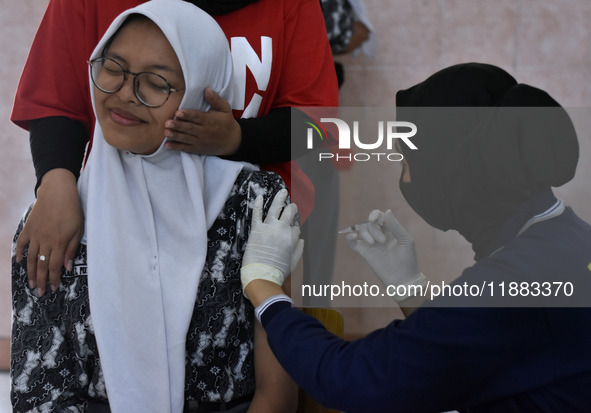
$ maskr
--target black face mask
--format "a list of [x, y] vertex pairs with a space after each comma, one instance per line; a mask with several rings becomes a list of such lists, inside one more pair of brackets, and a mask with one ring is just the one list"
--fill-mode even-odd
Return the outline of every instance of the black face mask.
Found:
[[[411, 208], [430, 225], [441, 230], [455, 229], [471, 243], [478, 260], [500, 246], [495, 244], [502, 226], [526, 203], [536, 194], [568, 182], [574, 174], [578, 157], [578, 144], [574, 128], [567, 113], [545, 92], [530, 86], [518, 84], [509, 74], [494, 66], [469, 62], [443, 69], [417, 85], [397, 93], [397, 116], [417, 124], [417, 151], [407, 151], [403, 154], [410, 166], [412, 183], [400, 182], [400, 190]], [[483, 108], [470, 113], [461, 108]], [[428, 108], [435, 108], [432, 112], [424, 111]]]
[[416, 184], [402, 182], [402, 174], [398, 185], [408, 205], [424, 220], [430, 225], [441, 230], [446, 231], [452, 228], [450, 221], [451, 215], [445, 203], [445, 197], [438, 200], [436, 194], [432, 194], [425, 190], [420, 190]]
[[211, 15], [221, 15], [226, 14], [243, 7], [256, 1], [257, 0], [185, 0], [195, 5]]

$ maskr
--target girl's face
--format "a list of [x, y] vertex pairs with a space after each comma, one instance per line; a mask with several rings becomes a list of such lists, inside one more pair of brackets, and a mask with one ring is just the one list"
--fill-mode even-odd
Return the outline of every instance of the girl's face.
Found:
[[116, 148], [138, 154], [151, 154], [159, 148], [164, 138], [164, 125], [167, 119], [172, 119], [182, 99], [185, 86], [183, 74], [179, 61], [172, 47], [160, 29], [150, 20], [142, 19], [129, 21], [117, 34], [104, 56], [119, 62], [124, 69], [135, 73], [148, 72], [158, 74], [167, 80], [171, 87], [180, 91], [171, 93], [166, 102], [157, 108], [151, 108], [142, 104], [134, 94], [134, 76], [127, 73], [125, 82], [119, 91], [110, 94], [103, 92], [95, 87], [95, 103], [98, 119], [106, 141]]

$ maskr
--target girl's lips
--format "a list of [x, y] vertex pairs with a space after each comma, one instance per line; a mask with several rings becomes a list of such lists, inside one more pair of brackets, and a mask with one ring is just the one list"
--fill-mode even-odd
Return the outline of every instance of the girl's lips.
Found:
[[143, 121], [135, 116], [126, 112], [118, 110], [111, 110], [110, 115], [111, 119], [117, 124], [124, 126], [134, 126], [143, 123]]

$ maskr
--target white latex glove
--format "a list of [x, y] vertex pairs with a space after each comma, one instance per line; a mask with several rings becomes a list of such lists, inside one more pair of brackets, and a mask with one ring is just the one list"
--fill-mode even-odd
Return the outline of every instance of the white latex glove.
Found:
[[296, 220], [297, 212], [297, 206], [292, 203], [285, 204], [287, 196], [287, 190], [283, 189], [278, 192], [273, 200], [265, 220], [262, 219], [263, 207], [263, 197], [259, 195], [255, 200], [253, 214], [251, 230], [243, 258], [241, 272], [241, 280], [243, 289], [252, 281], [256, 279], [268, 280], [281, 286], [286, 278], [290, 275], [302, 256], [304, 240], [300, 239], [300, 229]]
[[[374, 210], [369, 215], [368, 223], [360, 225], [357, 230], [347, 235], [347, 240], [349, 247], [358, 253], [365, 259], [381, 281], [386, 285], [404, 286], [417, 285], [425, 285], [426, 279], [419, 270], [414, 241], [410, 235], [395, 218], [390, 209], [385, 212]], [[397, 301], [401, 301], [409, 297], [409, 294], [394, 297]]]

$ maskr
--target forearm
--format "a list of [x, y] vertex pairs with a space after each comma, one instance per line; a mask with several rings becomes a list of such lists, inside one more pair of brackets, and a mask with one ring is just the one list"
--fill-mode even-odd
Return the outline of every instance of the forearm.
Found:
[[226, 157], [231, 160], [247, 161], [256, 164], [272, 164], [285, 162], [291, 160], [291, 146], [290, 142], [291, 130], [291, 108], [287, 107], [272, 109], [268, 114], [257, 118], [238, 119], [242, 135], [240, 144], [238, 150], [232, 155]]
[[238, 149], [234, 154], [224, 157], [231, 160], [245, 161], [257, 164], [273, 164], [286, 162], [297, 158], [307, 153], [306, 142], [306, 130], [308, 126], [306, 122], [313, 120], [302, 112], [291, 107], [281, 107], [272, 110], [266, 115], [256, 118], [238, 119], [242, 135], [241, 141]]
[[[414, 386], [407, 378], [412, 373], [404, 370], [403, 365], [387, 358], [366, 357], [370, 354], [382, 354], [388, 351], [389, 345], [384, 336], [390, 336], [396, 328], [393, 324], [378, 333], [373, 333], [371, 340], [362, 340], [352, 343], [347, 342], [326, 330], [318, 320], [299, 311], [282, 294], [272, 295], [281, 291], [278, 287], [273, 287], [270, 282], [260, 281], [251, 291], [258, 305], [255, 311], [268, 335], [270, 345], [278, 359], [286, 370], [303, 389], [324, 405], [353, 412], [360, 411], [375, 412], [384, 411], [386, 405], [392, 407], [393, 399], [399, 400], [401, 411], [413, 411], [416, 401], [400, 399], [400, 395], [408, 392], [406, 385]], [[400, 347], [400, 359], [405, 359], [406, 344]], [[372, 400], [371, 404], [364, 403], [358, 404], [359, 400]], [[398, 394], [389, 399], [388, 394]], [[395, 386], [403, 390], [394, 391]], [[394, 370], [388, 366], [398, 366]]]
[[55, 169], [64, 169], [70, 171], [76, 180], [79, 175], [88, 138], [86, 131], [82, 123], [65, 117], [49, 117], [40, 119], [32, 120], [30, 124], [30, 146], [37, 179], [36, 189], [40, 186], [44, 175], [49, 171]]

